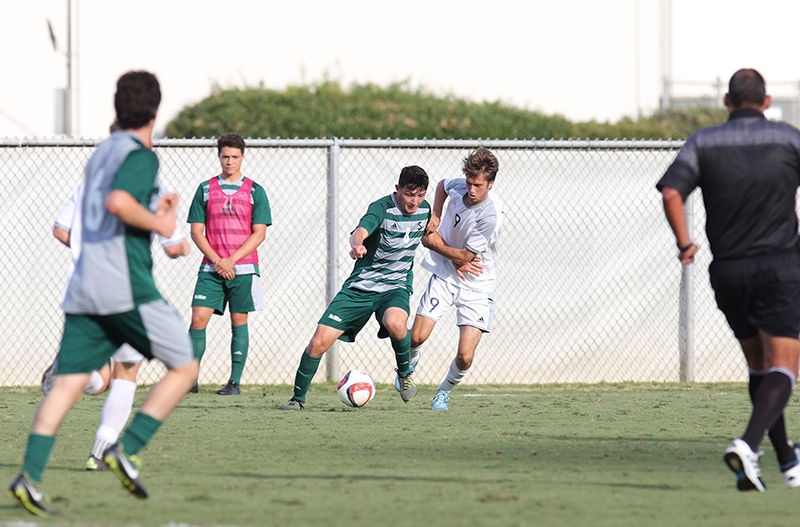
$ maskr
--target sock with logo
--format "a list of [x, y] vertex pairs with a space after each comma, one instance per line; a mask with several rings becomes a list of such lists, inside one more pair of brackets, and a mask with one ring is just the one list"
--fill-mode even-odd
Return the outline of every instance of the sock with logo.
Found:
[[411, 341], [410, 332], [407, 331], [405, 336], [401, 339], [396, 339], [390, 336], [391, 344], [395, 354], [398, 373], [401, 377], [407, 375], [412, 371], [409, 365], [410, 363], [409, 356], [410, 358], [410, 343]]
[[232, 363], [230, 380], [239, 384], [246, 361], [249, 347], [249, 340], [248, 325], [244, 324], [239, 326], [232, 326], [231, 353], [231, 357]]
[[754, 394], [752, 415], [745, 431], [741, 439], [747, 443], [754, 452], [758, 450], [759, 445], [764, 436], [766, 431], [773, 427], [783, 413], [784, 409], [790, 398], [796, 381], [794, 374], [785, 368], [777, 367], [769, 370], [766, 376], [761, 380], [760, 384]]
[[468, 373], [469, 369], [465, 370], [460, 370], [457, 365], [455, 359], [452, 361], [445, 379], [438, 387], [439, 390], [443, 390], [448, 392], [461, 382], [466, 374]]
[[[797, 462], [793, 446], [788, 440], [783, 412], [778, 419], [768, 432], [769, 437], [775, 451], [779, 465]], [[749, 369], [749, 385], [748, 385], [751, 402], [754, 401], [754, 397], [757, 390], [767, 373], [765, 370], [759, 370]]]
[[29, 435], [22, 468], [22, 472], [28, 475], [34, 482], [41, 482], [44, 470], [51, 453], [55, 440], [55, 436], [47, 436], [31, 433]]
[[311, 357], [304, 351], [301, 358], [300, 364], [296, 373], [294, 385], [293, 399], [303, 403], [305, 402], [307, 393], [311, 382], [318, 369], [321, 357], [315, 358]]
[[137, 453], [147, 444], [163, 422], [149, 415], [140, 412], [137, 413], [120, 440], [120, 444], [127, 455], [133, 455]]

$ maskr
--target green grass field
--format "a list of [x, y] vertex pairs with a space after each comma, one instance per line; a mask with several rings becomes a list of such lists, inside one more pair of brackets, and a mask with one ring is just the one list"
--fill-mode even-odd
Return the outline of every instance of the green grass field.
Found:
[[[37, 521], [7, 495], [0, 499], [0, 526], [43, 525], [239, 526], [372, 525], [412, 526], [513, 525], [574, 526], [796, 525], [799, 490], [785, 489], [768, 439], [761, 446], [766, 451], [761, 464], [768, 490], [765, 494], [736, 492], [732, 473], [722, 464], [723, 449], [743, 430], [750, 408], [745, 385], [620, 384], [532, 386], [460, 386], [454, 393], [448, 413], [429, 410], [434, 387], [421, 387], [419, 399], [405, 406], [391, 386], [380, 386], [375, 399], [364, 409], [349, 409], [340, 403], [331, 384], [313, 385], [306, 411], [282, 413], [275, 408], [289, 398], [289, 387], [246, 386], [241, 397], [220, 397], [207, 385], [203, 393], [187, 396], [143, 453], [143, 479], [151, 497], [143, 501], [130, 496], [110, 473], [88, 473], [82, 470], [94, 436], [103, 397], [84, 397], [67, 417], [60, 432], [42, 486], [63, 514], [56, 518]], [[31, 418], [42, 396], [37, 389], [0, 389], [0, 482], [6, 486], [20, 466]], [[796, 412], [786, 413], [790, 431], [798, 431]]]

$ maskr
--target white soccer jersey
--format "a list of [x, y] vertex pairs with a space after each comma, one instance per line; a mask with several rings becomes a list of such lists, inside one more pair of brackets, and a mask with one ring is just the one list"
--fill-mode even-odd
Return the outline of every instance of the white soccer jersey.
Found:
[[[75, 263], [80, 255], [81, 239], [81, 224], [80, 203], [83, 198], [84, 181], [81, 181], [65, 204], [63, 205], [56, 218], [54, 225], [63, 229], [70, 233], [70, 251], [71, 257], [68, 265], [67, 278], [67, 284], [74, 271]], [[161, 246], [165, 248], [181, 243], [184, 237], [180, 220], [179, 222], [176, 214], [176, 227], [172, 236], [167, 238], [158, 235]], [[63, 300], [66, 293], [66, 285], [59, 302], [60, 304]], [[159, 189], [159, 195], [168, 193], [163, 189]], [[157, 207], [157, 202], [151, 207], [153, 208]]]
[[444, 181], [444, 189], [450, 198], [440, 224], [438, 232], [449, 247], [466, 248], [477, 255], [483, 267], [483, 273], [477, 276], [465, 273], [465, 280], [460, 278], [452, 261], [430, 249], [422, 262], [421, 266], [439, 277], [463, 287], [483, 292], [491, 296], [494, 292], [498, 269], [498, 243], [502, 228], [504, 213], [502, 203], [494, 192], [490, 191], [486, 199], [479, 204], [471, 206], [464, 205], [463, 197], [467, 193], [466, 180], [462, 178], [449, 178]]

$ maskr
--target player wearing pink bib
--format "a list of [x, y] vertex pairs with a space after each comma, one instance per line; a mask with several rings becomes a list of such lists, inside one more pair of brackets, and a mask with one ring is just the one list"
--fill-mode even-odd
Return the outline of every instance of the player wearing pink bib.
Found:
[[[249, 312], [262, 310], [264, 305], [259, 273], [257, 247], [265, 239], [266, 227], [272, 223], [268, 198], [262, 186], [243, 176], [241, 169], [245, 147], [244, 139], [236, 133], [226, 133], [217, 140], [218, 154], [222, 171], [220, 175], [203, 182], [196, 191], [187, 220], [191, 225], [191, 237], [204, 256], [193, 295], [191, 327], [189, 331], [196, 359], [200, 360], [205, 352], [206, 342], [206, 329], [212, 314], [222, 315], [227, 304], [231, 314], [232, 335], [231, 344], [231, 373], [228, 383], [216, 392], [221, 395], [235, 395], [240, 393], [240, 381], [249, 349], [249, 338], [247, 324]], [[197, 391], [196, 383], [191, 391]]]

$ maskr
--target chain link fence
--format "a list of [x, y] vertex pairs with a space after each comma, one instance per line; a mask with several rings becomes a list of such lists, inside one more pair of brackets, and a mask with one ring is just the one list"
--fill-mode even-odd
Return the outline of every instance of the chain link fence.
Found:
[[[393, 191], [401, 168], [412, 163], [424, 167], [431, 177], [428, 198], [432, 203], [435, 186], [442, 178], [460, 176], [460, 161], [479, 144], [492, 148], [501, 163], [494, 191], [502, 197], [506, 210], [493, 331], [482, 339], [466, 383], [538, 383], [696, 380], [711, 381], [745, 380], [746, 372], [737, 343], [716, 308], [706, 272], [710, 257], [704, 237], [702, 200], [694, 199], [692, 222], [701, 251], [694, 266], [682, 272], [655, 184], [681, 145], [674, 141], [507, 141], [335, 140], [249, 140], [242, 172], [266, 188], [274, 222], [258, 252], [267, 308], [250, 316], [250, 351], [242, 383], [291, 384], [302, 352], [329, 300], [353, 267], [347, 251], [349, 234], [370, 202]], [[3, 300], [0, 304], [0, 385], [34, 385], [57, 351], [64, 319], [57, 302], [65, 283], [69, 252], [50, 235], [55, 216], [82, 177], [83, 168], [97, 141], [91, 140], [0, 140], [0, 164], [5, 172], [0, 198], [6, 228], [0, 231], [0, 266]], [[219, 173], [214, 140], [156, 140], [162, 185], [181, 194], [180, 216], [185, 217], [197, 184]], [[338, 343], [321, 365], [316, 381], [334, 378], [350, 368], [368, 369], [378, 382], [393, 382], [394, 356], [388, 341], [376, 339], [377, 325], [373, 318], [353, 344]], [[168, 260], [154, 243], [154, 272], [159, 288], [189, 326], [192, 294], [201, 256], [196, 247], [188, 258]], [[440, 383], [455, 353], [458, 335], [453, 310], [438, 323], [425, 348], [415, 379], [419, 383]], [[199, 382], [223, 384], [228, 378], [230, 363], [230, 319], [228, 314], [212, 318]], [[411, 307], [412, 318], [429, 276], [417, 263]], [[150, 383], [159, 378], [164, 368], [156, 361], [143, 367], [139, 381]]]

